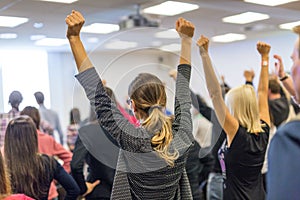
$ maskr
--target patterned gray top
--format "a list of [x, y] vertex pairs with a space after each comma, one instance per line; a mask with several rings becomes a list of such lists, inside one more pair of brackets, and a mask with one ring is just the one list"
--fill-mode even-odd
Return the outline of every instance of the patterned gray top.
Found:
[[179, 152], [180, 156], [175, 162], [173, 167], [168, 166], [164, 160], [159, 157], [151, 145], [151, 139], [153, 135], [149, 133], [142, 127], [136, 128], [125, 119], [116, 106], [116, 105], [107, 95], [103, 87], [101, 79], [94, 68], [89, 69], [75, 76], [84, 89], [91, 104], [95, 109], [99, 123], [105, 129], [106, 129], [117, 142], [120, 148], [120, 152], [114, 182], [112, 194], [112, 199], [162, 199], [192, 199], [189, 183], [186, 173], [185, 165], [188, 154], [189, 148], [194, 140], [192, 133], [192, 123], [190, 111], [191, 105], [191, 100], [189, 86], [191, 70], [191, 65], [179, 65], [176, 84], [175, 101], [175, 118], [172, 126], [173, 134], [173, 139], [171, 143], [171, 147]]

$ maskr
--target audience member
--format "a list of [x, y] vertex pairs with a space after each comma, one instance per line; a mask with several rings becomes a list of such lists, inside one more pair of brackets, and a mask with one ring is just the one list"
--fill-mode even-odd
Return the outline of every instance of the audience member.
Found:
[[[267, 189], [268, 193], [267, 198], [268, 200], [293, 199], [298, 199], [300, 195], [299, 185], [300, 183], [299, 168], [300, 170], [300, 137], [299, 133], [300, 123], [299, 113], [294, 120], [292, 120], [279, 128], [277, 131], [270, 144], [268, 156], [268, 162], [269, 164], [267, 176]], [[295, 96], [296, 103], [299, 103], [300, 91], [300, 32], [300, 26], [298, 26], [293, 29], [298, 34], [298, 38], [295, 43], [293, 52], [291, 56], [293, 63], [291, 70], [292, 79], [283, 77], [282, 76], [281, 81], [292, 81], [291, 87], [294, 94], [290, 93]], [[281, 65], [280, 70], [284, 69]], [[280, 62], [282, 60], [278, 57]]]
[[268, 66], [270, 45], [260, 42], [257, 45], [257, 49], [261, 56], [261, 71], [258, 89], [258, 103], [253, 86], [247, 84], [230, 90], [226, 95], [224, 101], [222, 97], [222, 93], [208, 53], [209, 40], [202, 35], [197, 42], [202, 60], [208, 90], [211, 97], [218, 120], [226, 134], [226, 139], [221, 148], [219, 153], [221, 166], [225, 181], [224, 186], [224, 199], [265, 199], [265, 192], [263, 188], [263, 182], [261, 172], [268, 140], [270, 120], [267, 95], [268, 87]]
[[78, 130], [80, 127], [81, 121], [80, 112], [78, 108], [72, 108], [70, 112], [70, 123], [67, 128], [67, 144], [71, 152], [72, 150], [73, 152], [75, 145], [75, 143], [77, 139], [78, 135]]
[[[38, 109], [34, 107], [28, 106], [21, 111], [21, 115], [26, 115], [30, 117], [33, 121], [35, 125], [37, 133], [38, 141], [38, 149], [40, 153], [45, 154], [49, 156], [55, 156], [63, 162], [63, 168], [65, 169], [67, 173], [70, 173], [71, 169], [70, 170], [70, 165], [72, 158], [72, 153], [64, 148], [61, 144], [56, 142], [53, 137], [49, 136], [49, 135], [44, 133], [39, 130], [40, 120], [40, 115]], [[52, 182], [50, 187], [48, 199], [54, 199], [59, 196], [54, 182]]]
[[44, 102], [44, 94], [41, 92], [35, 92], [34, 95], [38, 104], [39, 104], [39, 110], [42, 121], [43, 120], [47, 121], [58, 134], [59, 136], [59, 141], [63, 146], [64, 142], [64, 135], [61, 128], [60, 121], [58, 115], [54, 110], [48, 109], [45, 107]]
[[84, 23], [84, 18], [78, 11], [74, 11], [65, 19], [68, 26], [67, 34], [79, 74], [77, 78], [84, 88], [92, 106], [95, 106], [98, 120], [100, 124], [117, 142], [121, 149], [112, 192], [112, 199], [192, 199], [191, 192], [185, 168], [186, 160], [188, 156], [188, 150], [191, 145], [193, 140], [192, 129], [192, 123], [190, 111], [191, 103], [189, 91], [189, 84], [191, 69], [191, 44], [194, 31], [194, 26], [189, 22], [181, 18], [176, 22], [176, 29], [181, 37], [182, 44], [182, 48], [178, 70], [178, 76], [176, 85], [175, 118], [173, 123], [169, 117], [165, 115], [163, 110], [166, 106], [166, 94], [164, 85], [156, 76], [145, 73], [140, 74], [130, 85], [129, 90], [130, 101], [136, 117], [142, 121], [141, 127], [136, 127], [129, 123], [119, 111], [115, 103], [107, 95], [101, 82], [101, 80], [88, 57], [80, 38], [80, 30]]
[[7, 113], [0, 114], [0, 146], [1, 148], [4, 144], [4, 141], [6, 129], [8, 124], [10, 120], [18, 116], [19, 116], [20, 112], [19, 110], [19, 106], [23, 99], [22, 94], [18, 91], [13, 91], [9, 96], [9, 102], [11, 106], [11, 110]]
[[3, 200], [33, 200], [33, 199], [23, 194], [11, 194], [11, 187], [8, 173], [5, 167], [4, 161], [3, 159], [1, 151], [0, 154], [0, 199]]
[[10, 121], [7, 128], [5, 137], [4, 152], [5, 162], [9, 171], [10, 175], [12, 190], [13, 193], [23, 193], [35, 199], [43, 200], [47, 200], [50, 186], [53, 179], [57, 180], [65, 189], [67, 191], [67, 195], [65, 199], [75, 199], [79, 194], [79, 188], [74, 180], [62, 167], [54, 158], [44, 154], [40, 154], [38, 150], [38, 138], [35, 124], [31, 118], [27, 116], [21, 116]]

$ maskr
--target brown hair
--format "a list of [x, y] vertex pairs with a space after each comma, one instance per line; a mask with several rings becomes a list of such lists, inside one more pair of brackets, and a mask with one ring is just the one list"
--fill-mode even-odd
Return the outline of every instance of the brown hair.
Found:
[[175, 150], [171, 152], [170, 149], [170, 145], [173, 138], [172, 129], [172, 121], [170, 117], [166, 116], [163, 110], [166, 106], [167, 99], [164, 85], [159, 78], [151, 74], [145, 73], [141, 73], [133, 80], [129, 87], [128, 93], [130, 97], [134, 102], [136, 111], [138, 115], [137, 117], [144, 120], [141, 125], [147, 129], [150, 133], [154, 134], [151, 141], [152, 146], [154, 150], [158, 152], [159, 156], [165, 160], [170, 166], [174, 166], [174, 162], [178, 157], [178, 152]]
[[11, 192], [11, 188], [9, 179], [8, 174], [5, 167], [4, 161], [0, 150], [0, 199], [5, 196], [10, 194]]
[[22, 115], [26, 115], [30, 117], [31, 117], [31, 118], [33, 121], [36, 127], [36, 129], [39, 129], [40, 121], [40, 117], [39, 110], [37, 108], [30, 106], [28, 106], [26, 107], [22, 110], [20, 114]]
[[5, 138], [4, 150], [5, 154], [5, 160], [10, 174], [11, 180], [11, 185], [13, 193], [22, 193], [36, 199], [40, 199], [40, 197], [46, 195], [49, 188], [45, 186], [49, 179], [51, 175], [46, 171], [46, 165], [45, 160], [42, 156], [38, 154], [38, 145], [37, 132], [34, 123], [30, 117], [25, 116], [21, 116], [17, 118], [10, 121], [7, 127]]

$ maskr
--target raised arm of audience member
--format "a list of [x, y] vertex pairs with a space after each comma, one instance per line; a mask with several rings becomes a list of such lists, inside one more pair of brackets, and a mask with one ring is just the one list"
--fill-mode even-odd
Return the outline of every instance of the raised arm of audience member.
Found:
[[243, 74], [245, 79], [245, 84], [248, 84], [253, 86], [253, 80], [255, 76], [254, 70], [245, 70]]
[[280, 55], [275, 54], [274, 57], [277, 61], [275, 64], [275, 70], [276, 74], [283, 85], [286, 89], [291, 95], [291, 96], [296, 97], [296, 95], [293, 83], [291, 77], [286, 74], [284, 70], [284, 67], [282, 59]]
[[222, 93], [220, 85], [212, 65], [208, 52], [209, 41], [207, 37], [201, 36], [197, 42], [197, 44], [199, 47], [200, 53], [202, 60], [205, 76], [207, 87], [217, 116], [219, 123], [223, 125], [222, 127], [227, 135], [228, 141], [228, 145], [230, 145], [238, 129], [239, 125], [238, 121], [230, 114], [226, 106], [222, 96]]
[[267, 44], [262, 42], [258, 42], [257, 45], [257, 49], [261, 56], [261, 70], [259, 79], [258, 90], [258, 99], [259, 111], [260, 119], [270, 126], [270, 118], [268, 102], [268, 93], [269, 87], [268, 89], [269, 75], [269, 59], [270, 45]]

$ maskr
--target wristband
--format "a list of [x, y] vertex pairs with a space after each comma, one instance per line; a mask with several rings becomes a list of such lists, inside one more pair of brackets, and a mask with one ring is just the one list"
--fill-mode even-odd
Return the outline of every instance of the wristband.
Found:
[[269, 64], [267, 60], [263, 60], [265, 61], [262, 61], [262, 66], [264, 66], [265, 67], [269, 65], [267, 64]]
[[290, 76], [286, 75], [281, 78], [278, 80], [283, 81], [285, 80]]

